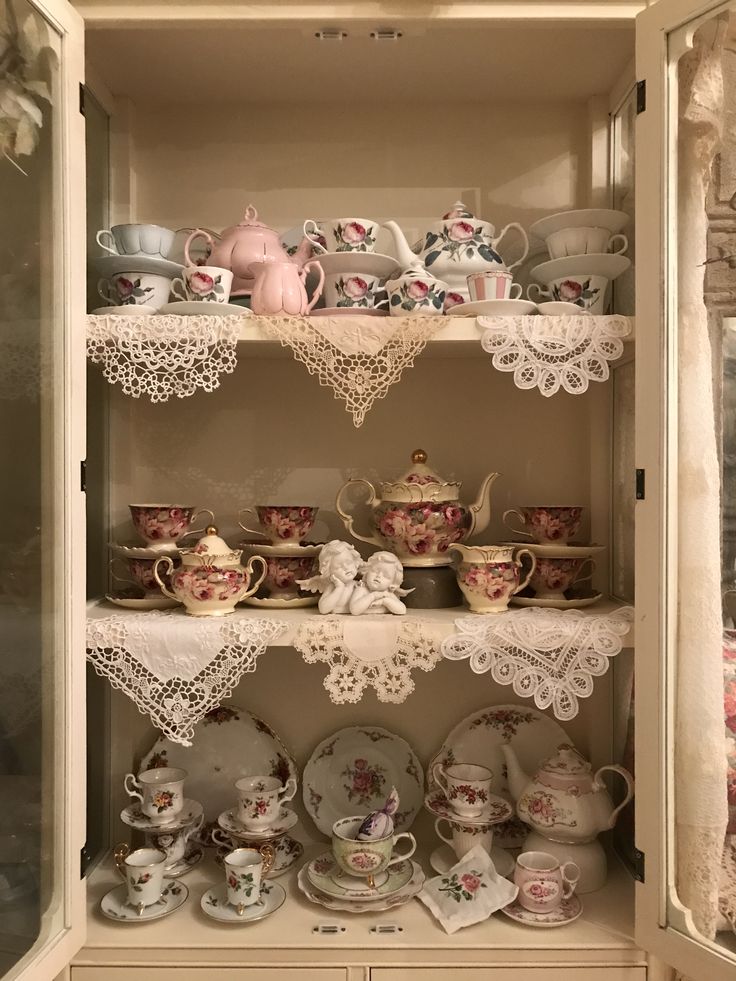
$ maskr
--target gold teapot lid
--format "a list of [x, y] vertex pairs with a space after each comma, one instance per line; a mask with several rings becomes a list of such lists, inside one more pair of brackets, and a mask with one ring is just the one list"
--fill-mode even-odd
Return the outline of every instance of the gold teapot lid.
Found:
[[428, 453], [422, 449], [415, 449], [411, 456], [411, 466], [398, 480], [386, 482], [381, 485], [381, 498], [388, 501], [418, 503], [425, 501], [441, 502], [446, 501], [457, 501], [462, 483], [455, 481], [447, 481], [428, 465]]
[[411, 455], [411, 466], [401, 478], [399, 478], [399, 482], [419, 484], [432, 483], [444, 484], [448, 483], [432, 469], [427, 465], [428, 455], [426, 451], [422, 449], [415, 449]]

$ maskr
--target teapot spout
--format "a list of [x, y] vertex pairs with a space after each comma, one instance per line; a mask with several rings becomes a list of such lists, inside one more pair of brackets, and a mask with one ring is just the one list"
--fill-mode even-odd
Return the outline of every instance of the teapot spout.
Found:
[[513, 800], [516, 803], [530, 780], [529, 776], [524, 772], [519, 763], [518, 758], [511, 744], [505, 743], [500, 747], [504, 757], [506, 765], [508, 786]]
[[396, 222], [392, 220], [389, 220], [384, 223], [384, 227], [388, 229], [392, 235], [397, 258], [403, 270], [422, 265], [416, 254], [412, 250], [409, 245], [403, 232]]
[[469, 507], [471, 518], [471, 523], [468, 535], [470, 536], [477, 532], [482, 532], [487, 526], [490, 520], [491, 512], [490, 493], [490, 489], [493, 483], [500, 475], [499, 473], [491, 473], [486, 476], [482, 482], [476, 499]]

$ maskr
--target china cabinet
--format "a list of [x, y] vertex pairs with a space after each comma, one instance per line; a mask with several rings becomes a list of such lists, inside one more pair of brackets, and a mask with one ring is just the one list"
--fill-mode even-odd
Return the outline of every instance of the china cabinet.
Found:
[[[12, 587], [1, 593], [10, 693], [23, 683], [39, 697], [32, 724], [10, 726], [11, 706], [0, 715], [2, 785], [9, 826], [0, 825], [0, 910], [8, 850], [27, 846], [36, 882], [0, 931], [0, 977], [84, 981], [415, 981], [508, 979], [516, 981], [664, 981], [671, 965], [696, 981], [726, 979], [736, 970], [736, 939], [717, 919], [719, 855], [726, 828], [722, 704], [713, 679], [721, 669], [721, 580], [731, 586], [729, 403], [732, 398], [734, 199], [731, 132], [736, 112], [736, 6], [711, 0], [470, 1], [462, 4], [310, 3], [251, 5], [84, 0], [10, 0], [18, 28], [48, 31], [42, 73], [51, 90], [33, 153], [0, 159], [0, 200], [13, 221], [0, 235], [4, 262], [23, 271], [0, 280], [14, 300], [0, 316], [3, 361], [16, 366], [22, 333], [34, 388], [10, 400], [12, 368], [0, 416], [18, 470], [5, 494]], [[635, 602], [635, 618], [620, 629], [624, 647], [571, 708], [563, 730], [595, 774], [636, 757], [636, 796], [613, 836], [601, 835], [609, 861], [606, 885], [583, 896], [584, 915], [557, 931], [528, 928], [498, 916], [447, 935], [419, 902], [362, 916], [311, 905], [298, 889], [296, 865], [280, 878], [287, 900], [273, 916], [246, 926], [220, 925], [204, 915], [198, 900], [221, 873], [209, 855], [185, 876], [190, 899], [168, 918], [132, 926], [103, 918], [98, 906], [117, 879], [110, 849], [133, 836], [120, 820], [124, 779], [151, 750], [157, 733], [129, 698], [83, 667], [85, 628], [116, 611], [99, 600], [109, 590], [108, 543], [131, 541], [130, 502], [176, 499], [214, 511], [221, 550], [241, 542], [238, 513], [269, 499], [318, 505], [314, 537], [362, 539], [376, 517], [359, 495], [336, 508], [335, 496], [367, 482], [390, 504], [415, 447], [451, 492], [436, 500], [457, 504], [459, 483], [479, 489], [483, 533], [468, 527], [466, 552], [509, 539], [503, 512], [530, 512], [537, 500], [582, 506], [581, 541], [597, 544], [591, 589], [605, 598], [582, 615], [606, 614]], [[415, 241], [427, 255], [406, 279], [451, 280], [429, 260], [442, 213], [477, 220], [501, 254], [491, 262], [526, 288], [547, 256], [542, 238], [516, 235], [552, 213], [599, 207], [626, 213], [631, 268], [611, 288], [613, 311], [636, 321], [608, 375], [575, 394], [563, 386], [549, 398], [499, 366], [475, 318], [446, 315], [413, 363], [362, 414], [351, 410], [298, 360], [266, 318], [242, 315], [231, 329], [229, 367], [208, 390], [162, 401], [127, 395], [84, 358], [86, 311], [98, 306], [96, 274], [85, 291], [87, 260], [100, 256], [97, 232], [128, 221], [239, 234], [257, 219], [277, 231], [302, 261], [310, 256], [301, 231], [310, 216], [372, 214], [379, 227], [377, 251], [406, 260]], [[457, 721], [484, 707], [518, 700], [492, 675], [438, 656], [412, 679], [406, 698], [338, 703], [298, 644], [316, 609], [272, 610], [239, 607], [231, 622], [272, 613], [282, 624], [227, 700], [269, 720], [295, 758], [300, 783], [312, 749], [342, 726], [381, 726], [405, 739], [426, 771]], [[468, 609], [410, 609], [439, 650]], [[324, 851], [324, 839], [300, 801], [298, 836], [307, 862]], [[417, 861], [427, 871], [435, 837], [428, 812], [416, 818]], [[447, 570], [433, 552], [430, 562], [405, 563], [413, 576]], [[625, 796], [615, 779], [600, 793], [612, 813]], [[28, 841], [15, 839], [15, 812], [22, 813]], [[252, 282], [245, 262], [238, 285]]]

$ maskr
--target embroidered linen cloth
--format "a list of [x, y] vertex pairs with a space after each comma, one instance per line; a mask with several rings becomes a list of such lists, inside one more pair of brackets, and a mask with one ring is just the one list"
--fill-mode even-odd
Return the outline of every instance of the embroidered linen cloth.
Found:
[[305, 621], [299, 626], [293, 645], [307, 663], [324, 663], [330, 667], [323, 684], [335, 704], [355, 703], [362, 698], [366, 688], [373, 688], [379, 701], [400, 704], [414, 691], [415, 685], [410, 673], [416, 668], [426, 672], [431, 671], [440, 660], [440, 642], [431, 624], [412, 617], [384, 615], [345, 616], [316, 616]]
[[229, 696], [244, 674], [255, 670], [258, 657], [287, 627], [274, 619], [246, 615], [217, 618], [190, 617], [180, 610], [114, 613], [100, 606], [92, 606], [88, 609], [87, 630], [87, 657], [97, 673], [130, 697], [142, 712], [171, 740], [185, 746], [191, 745], [194, 727], [208, 712]]
[[635, 613], [632, 607], [623, 607], [615, 611], [598, 614], [583, 611], [530, 608], [512, 610], [491, 616], [469, 616], [455, 620], [455, 633], [442, 641], [442, 656], [451, 660], [469, 660], [471, 670], [478, 674], [490, 671], [493, 680], [500, 684], [512, 686], [516, 695], [533, 699], [540, 709], [551, 708], [558, 719], [565, 721], [574, 717], [578, 711], [580, 698], [590, 697], [593, 690], [593, 679], [607, 673], [610, 659], [621, 651]]
[[518, 887], [498, 874], [488, 852], [480, 845], [476, 845], [455, 865], [444, 875], [440, 875], [427, 881], [418, 897], [430, 910], [449, 935], [462, 928], [485, 920], [494, 912], [511, 903], [517, 897]]

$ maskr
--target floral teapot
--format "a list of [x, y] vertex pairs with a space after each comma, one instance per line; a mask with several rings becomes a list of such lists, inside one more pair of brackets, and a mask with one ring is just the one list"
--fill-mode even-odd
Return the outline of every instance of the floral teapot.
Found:
[[[192, 549], [180, 549], [181, 566], [175, 570], [173, 560], [165, 555], [155, 561], [154, 576], [164, 594], [184, 605], [188, 614], [198, 616], [223, 616], [234, 612], [237, 603], [256, 592], [267, 572], [267, 563], [261, 556], [253, 555], [244, 568], [241, 564], [242, 550], [232, 550], [218, 534], [216, 526], [208, 526], [204, 535]], [[259, 579], [252, 581], [253, 566], [259, 561], [263, 569]], [[160, 573], [160, 567], [167, 567], [164, 576], [170, 576], [170, 589]]]
[[[387, 221], [384, 225], [393, 235], [397, 257], [403, 268], [408, 268], [416, 261], [417, 255], [427, 270], [447, 284], [447, 290], [468, 299], [467, 278], [470, 274], [493, 270], [509, 271], [522, 263], [529, 252], [529, 242], [525, 230], [516, 222], [508, 223], [497, 236], [494, 225], [473, 216], [463, 203], [458, 201], [439, 221], [430, 226], [420, 241], [411, 249], [402, 231], [394, 221]], [[496, 248], [510, 229], [517, 230], [523, 241], [523, 254], [517, 261], [507, 267]]]
[[[501, 746], [506, 763], [508, 782], [512, 796], [516, 802], [518, 817], [536, 831], [548, 839], [568, 843], [592, 842], [598, 834], [613, 827], [620, 812], [633, 797], [634, 783], [631, 774], [620, 765], [603, 765], [592, 775], [592, 765], [582, 757], [572, 745], [562, 744], [558, 746], [556, 754], [544, 762], [535, 776], [530, 778], [522, 770], [515, 752], [509, 743]], [[627, 786], [626, 798], [616, 808], [600, 776], [607, 769], [622, 776]]]
[[251, 294], [254, 287], [256, 273], [251, 268], [252, 264], [266, 260], [291, 261], [301, 266], [313, 257], [313, 243], [305, 236], [293, 255], [289, 256], [282, 244], [278, 232], [259, 221], [257, 211], [254, 206], [249, 204], [240, 223], [224, 230], [215, 240], [210, 232], [198, 228], [190, 234], [185, 243], [184, 254], [187, 265], [196, 265], [189, 256], [190, 245], [198, 238], [204, 238], [212, 250], [206, 263], [233, 271], [232, 296]]
[[[460, 482], [446, 482], [427, 466], [427, 453], [422, 449], [412, 452], [412, 467], [396, 482], [382, 482], [378, 493], [370, 482], [362, 478], [351, 479], [338, 491], [336, 509], [349, 533], [355, 538], [394, 552], [406, 567], [451, 565], [452, 558], [448, 553], [449, 546], [485, 529], [490, 519], [490, 486], [500, 474], [492, 472], [484, 478], [475, 501], [467, 505], [459, 502]], [[367, 503], [371, 508], [375, 531], [369, 537], [354, 531], [354, 517], [343, 508], [342, 499], [347, 489], [359, 484], [367, 486], [370, 493]]]

